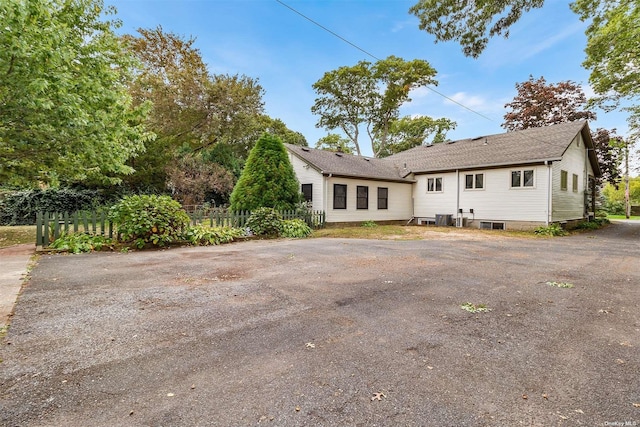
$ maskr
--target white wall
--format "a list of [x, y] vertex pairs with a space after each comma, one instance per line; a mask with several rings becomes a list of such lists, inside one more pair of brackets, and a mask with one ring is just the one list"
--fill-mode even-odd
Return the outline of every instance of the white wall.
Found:
[[[423, 175], [416, 175], [417, 182], [413, 193], [416, 217], [433, 217], [437, 214], [451, 214], [456, 216], [459, 208], [464, 210], [463, 216], [473, 218], [469, 213], [470, 208], [474, 210], [475, 220], [512, 221], [530, 221], [543, 222], [547, 221], [548, 197], [548, 169], [546, 165], [511, 168], [465, 171]], [[534, 170], [534, 187], [511, 188], [511, 170]], [[465, 174], [484, 174], [484, 189], [465, 189]], [[441, 193], [427, 192], [427, 178], [443, 177], [443, 189]]]
[[289, 152], [289, 157], [300, 186], [299, 189], [301, 193], [301, 184], [312, 184], [312, 210], [326, 210], [323, 199], [324, 195], [324, 180], [321, 173], [296, 156]]
[[[465, 212], [463, 216], [473, 217], [467, 213], [470, 209], [474, 209], [475, 220], [516, 221], [523, 221], [546, 222], [548, 215], [548, 167], [543, 165], [497, 169], [481, 170], [470, 172], [460, 172], [460, 206]], [[511, 187], [511, 173], [515, 170], [534, 170], [534, 187]], [[466, 173], [484, 173], [484, 189], [465, 190], [465, 177]]]
[[[563, 221], [584, 218], [584, 193], [588, 184], [588, 176], [594, 174], [589, 161], [588, 162], [587, 151], [580, 133], [572, 142], [564, 154], [562, 161], [554, 162], [553, 167], [552, 221]], [[567, 190], [561, 190], [561, 170], [567, 171]], [[573, 174], [578, 175], [578, 186], [577, 191], [573, 191]]]
[[[327, 222], [359, 222], [369, 220], [377, 221], [394, 220], [409, 220], [412, 216], [412, 183], [399, 183], [380, 181], [332, 177], [326, 177], [327, 193], [327, 208], [325, 209]], [[347, 185], [347, 209], [333, 209], [333, 194], [334, 184], [340, 184]], [[368, 209], [357, 209], [357, 186], [368, 186]], [[388, 209], [377, 209], [378, 186], [388, 188]]]
[[[414, 217], [428, 217], [432, 218], [439, 214], [450, 214], [455, 216], [456, 212], [457, 188], [455, 172], [437, 174], [417, 175], [413, 178], [417, 181], [414, 185], [413, 195], [414, 201]], [[427, 178], [443, 178], [443, 192], [427, 192]]]

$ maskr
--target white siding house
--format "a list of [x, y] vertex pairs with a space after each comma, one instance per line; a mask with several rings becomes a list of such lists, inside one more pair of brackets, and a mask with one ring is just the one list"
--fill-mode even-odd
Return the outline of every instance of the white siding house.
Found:
[[[327, 212], [327, 222], [349, 222], [398, 220], [428, 223], [449, 215], [458, 225], [485, 228], [530, 228], [555, 222], [561, 223], [585, 219], [593, 214], [595, 178], [601, 175], [587, 122], [580, 121], [413, 148], [383, 159], [374, 159], [287, 145], [297, 177], [312, 199], [313, 208]], [[387, 188], [387, 206], [378, 205], [378, 190]]]

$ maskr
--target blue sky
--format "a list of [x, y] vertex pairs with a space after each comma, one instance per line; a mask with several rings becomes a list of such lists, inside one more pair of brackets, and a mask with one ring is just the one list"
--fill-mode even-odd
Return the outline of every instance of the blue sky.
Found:
[[[501, 126], [505, 112], [504, 105], [516, 95], [515, 83], [543, 76], [550, 84], [569, 79], [582, 85], [587, 95], [592, 93], [588, 85], [588, 72], [581, 67], [584, 55], [586, 25], [568, 8], [569, 0], [548, 0], [544, 8], [526, 14], [512, 29], [509, 39], [497, 38], [490, 41], [488, 49], [477, 59], [466, 58], [456, 42], [434, 43], [434, 37], [418, 29], [418, 19], [407, 11], [418, 0], [282, 0], [288, 5], [380, 59], [394, 54], [407, 60], [420, 59], [428, 61], [437, 71], [438, 91], [491, 119], [486, 119], [455, 104], [427, 89], [412, 91], [412, 101], [401, 108], [402, 115], [417, 114], [448, 118], [457, 122], [457, 128], [447, 134], [451, 140], [505, 132]], [[318, 118], [309, 111], [316, 96], [312, 86], [325, 72], [372, 58], [293, 12], [275, 0], [105, 0], [105, 4], [115, 6], [123, 24], [120, 32], [135, 34], [137, 28], [152, 28], [161, 25], [165, 31], [196, 38], [196, 45], [213, 74], [242, 74], [258, 79], [265, 90], [265, 111], [269, 116], [283, 120], [289, 128], [301, 132], [312, 147], [328, 131], [314, 127]], [[616, 130], [624, 137], [628, 131], [625, 114], [597, 111], [598, 120], [590, 125], [593, 131], [599, 127]], [[365, 156], [372, 154], [368, 140], [361, 141]]]

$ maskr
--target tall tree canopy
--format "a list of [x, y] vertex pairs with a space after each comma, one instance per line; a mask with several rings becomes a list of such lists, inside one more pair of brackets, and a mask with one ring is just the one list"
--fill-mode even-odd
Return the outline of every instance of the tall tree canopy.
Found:
[[355, 147], [350, 139], [342, 137], [341, 135], [334, 133], [330, 133], [325, 136], [319, 139], [316, 144], [314, 148], [335, 152], [341, 152], [349, 154], [353, 154]]
[[422, 145], [427, 144], [444, 142], [446, 138], [446, 132], [456, 128], [456, 123], [446, 118], [434, 119], [427, 116], [420, 116], [414, 117], [406, 116], [392, 122], [389, 129], [389, 140], [385, 148], [379, 150], [379, 157], [385, 157]]
[[[575, 0], [570, 5], [571, 9], [578, 14], [582, 21], [591, 21], [586, 31], [587, 41], [586, 58], [582, 65], [590, 71], [589, 81], [597, 95], [596, 102], [605, 109], [619, 108], [621, 100], [627, 100], [631, 105], [624, 108], [630, 113], [629, 124], [634, 136], [640, 132], [640, 106], [638, 102], [640, 95], [640, 2], [636, 0]], [[519, 20], [523, 13], [544, 6], [544, 0], [498, 0], [492, 1], [421, 0], [409, 10], [420, 19], [420, 28], [434, 35], [437, 41], [455, 40], [459, 42], [466, 56], [478, 57], [486, 48], [489, 38], [498, 35], [509, 36], [509, 27]]]
[[[140, 189], [164, 190], [166, 183], [178, 196], [181, 189], [186, 189], [175, 182], [187, 182], [178, 176], [181, 165], [196, 161], [198, 170], [216, 169], [200, 163], [213, 162], [229, 170], [235, 179], [255, 142], [264, 131], [272, 132], [293, 143], [306, 145], [306, 141], [300, 133], [292, 131], [280, 120], [271, 118], [264, 114], [262, 97], [265, 92], [256, 79], [242, 75], [214, 75], [210, 74], [195, 43], [196, 39], [182, 37], [157, 27], [153, 29], [138, 29], [138, 35], [125, 35], [126, 41], [141, 64], [131, 85], [130, 89], [136, 104], [151, 103], [153, 107], [147, 125], [157, 133], [158, 138], [149, 144], [147, 153], [135, 160], [134, 165], [140, 172], [128, 179], [130, 186]], [[215, 172], [211, 176], [220, 178], [220, 185], [206, 184], [220, 190], [228, 188], [227, 175]], [[223, 202], [230, 196], [228, 191], [226, 195], [216, 193], [216, 202]], [[200, 195], [188, 194], [190, 198], [201, 199]]]
[[278, 137], [265, 133], [256, 143], [251, 151], [244, 169], [231, 195], [231, 209], [235, 211], [246, 210], [252, 210], [262, 207], [268, 207], [280, 210], [292, 210], [300, 200], [300, 187], [285, 147]]
[[544, 0], [494, 0], [490, 1], [448, 0], [418, 0], [420, 1], [409, 10], [420, 19], [419, 27], [436, 37], [436, 41], [445, 41], [454, 40], [459, 42], [465, 55], [477, 58], [487, 46], [489, 38], [498, 35], [509, 36], [509, 27], [519, 20], [523, 13], [535, 8], [543, 7]]
[[144, 143], [153, 137], [142, 126], [146, 105], [133, 106], [125, 84], [129, 80], [135, 61], [114, 32], [119, 23], [102, 17], [115, 12], [112, 8], [105, 9], [102, 0], [45, 0], [37, 1], [5, 0], [0, 3], [0, 128], [0, 180], [13, 185], [30, 186], [87, 181], [117, 183], [121, 176], [134, 171], [126, 162], [144, 150]]
[[517, 130], [579, 120], [596, 120], [596, 114], [586, 109], [587, 105], [587, 99], [581, 86], [571, 81], [562, 81], [555, 84], [546, 82], [544, 77], [534, 79], [531, 75], [528, 81], [516, 84], [517, 94], [513, 100], [504, 107], [512, 109], [504, 115], [503, 127], [509, 131]]
[[[506, 113], [504, 117], [505, 121], [502, 126], [509, 131], [519, 130], [579, 120], [596, 120], [596, 114], [588, 110], [586, 97], [581, 87], [570, 81], [566, 81], [555, 84], [547, 83], [543, 76], [536, 80], [532, 77], [526, 82], [515, 84], [518, 92], [513, 101], [504, 105], [512, 110]], [[620, 178], [619, 163], [620, 150], [619, 149], [621, 138], [615, 134], [615, 129], [611, 131], [599, 128], [592, 135], [597, 155], [603, 175], [601, 180], [615, 182]]]
[[387, 150], [391, 124], [398, 119], [400, 106], [411, 100], [409, 94], [411, 90], [431, 84], [436, 85], [435, 75], [436, 71], [424, 60], [405, 61], [401, 58], [392, 56], [374, 63], [362, 60], [354, 66], [344, 66], [327, 73], [312, 86], [319, 96], [312, 108], [312, 112], [320, 116], [316, 127], [323, 127], [328, 130], [341, 129], [353, 143], [357, 154], [362, 155], [359, 138], [361, 125], [365, 127], [370, 139], [375, 156], [377, 157]]

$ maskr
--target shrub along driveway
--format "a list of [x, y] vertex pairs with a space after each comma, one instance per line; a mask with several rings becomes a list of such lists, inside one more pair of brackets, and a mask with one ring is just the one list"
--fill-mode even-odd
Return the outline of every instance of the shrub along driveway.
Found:
[[[458, 233], [417, 241], [386, 241], [331, 239], [254, 241], [218, 247], [173, 249], [164, 251], [41, 257], [20, 300], [0, 353], [0, 420], [2, 425], [150, 425], [157, 426], [200, 425], [238, 426], [251, 425], [487, 425], [603, 425], [607, 422], [640, 422], [640, 311], [640, 226], [620, 223], [596, 232], [555, 239], [531, 239]], [[463, 303], [486, 304], [492, 311], [475, 315], [459, 308]], [[575, 285], [567, 288], [547, 285], [547, 281]]]

